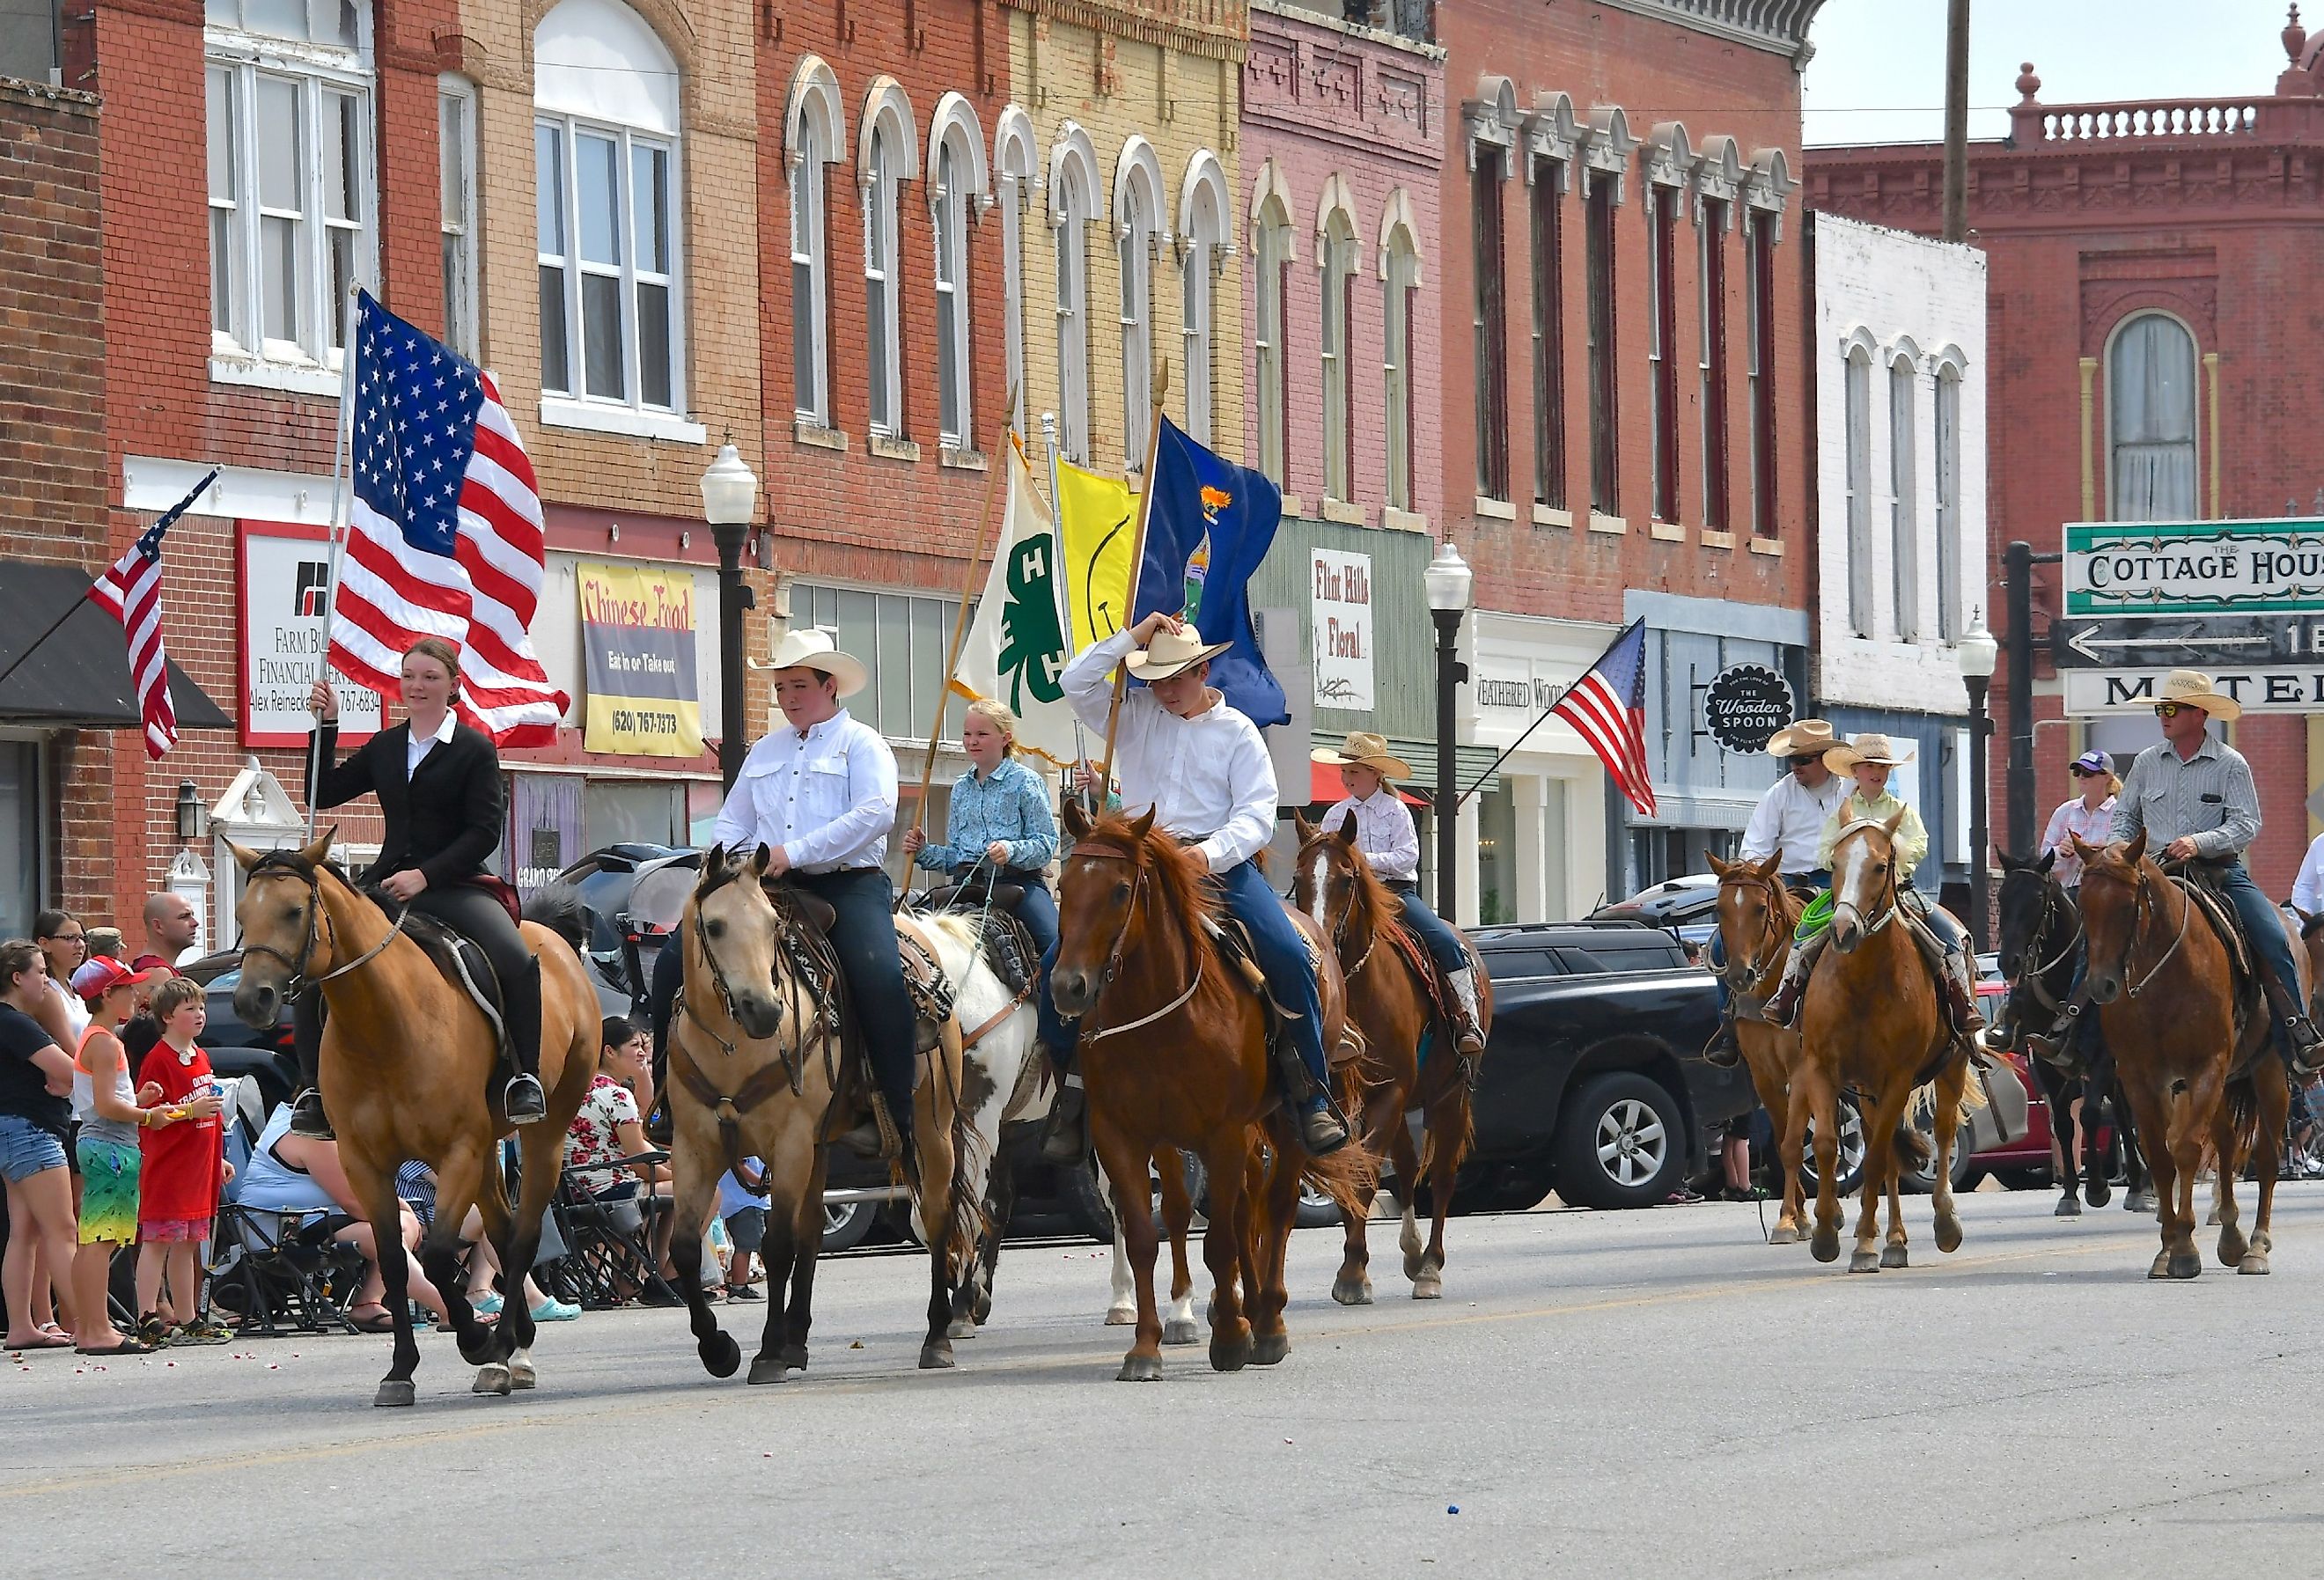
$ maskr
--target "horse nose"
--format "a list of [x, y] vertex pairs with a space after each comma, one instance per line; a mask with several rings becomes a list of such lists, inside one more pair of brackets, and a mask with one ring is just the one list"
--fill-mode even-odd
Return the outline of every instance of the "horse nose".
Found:
[[232, 1000], [236, 1017], [254, 1029], [263, 1030], [273, 1028], [279, 1021], [282, 997], [273, 985], [246, 982], [237, 986]]
[[2089, 975], [2089, 984], [2091, 998], [2099, 1004], [2108, 1004], [2115, 1002], [2121, 990], [2122, 984], [2120, 977], [2112, 972], [2094, 971]]
[[746, 1035], [754, 1039], [769, 1039], [777, 1034], [782, 1023], [783, 1005], [780, 1000], [753, 992], [746, 992], [736, 995], [734, 1002], [735, 1019]]
[[1855, 919], [1848, 914], [1834, 919], [1832, 925], [1832, 938], [1834, 947], [1843, 954], [1850, 953], [1861, 940], [1861, 930]]
[[1087, 974], [1079, 969], [1053, 968], [1050, 985], [1053, 1003], [1061, 1013], [1076, 1016], [1086, 1012], [1090, 1004], [1091, 993]]

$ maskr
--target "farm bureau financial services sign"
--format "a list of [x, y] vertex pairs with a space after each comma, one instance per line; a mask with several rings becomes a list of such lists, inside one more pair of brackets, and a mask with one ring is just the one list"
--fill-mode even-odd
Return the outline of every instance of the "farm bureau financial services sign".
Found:
[[692, 757], [703, 752], [694, 614], [695, 584], [690, 572], [583, 562], [576, 567], [587, 687], [585, 748], [589, 751], [669, 757]]
[[1375, 707], [1370, 555], [1314, 547], [1312, 553], [1312, 624], [1315, 707], [1343, 710], [1368, 711]]
[[[308, 698], [326, 642], [325, 614], [329, 558], [326, 531], [320, 527], [244, 522], [239, 524], [241, 628], [241, 740], [253, 747], [306, 747], [313, 723]], [[361, 742], [381, 727], [381, 697], [334, 672], [331, 677], [339, 705], [339, 738], [344, 744]]]

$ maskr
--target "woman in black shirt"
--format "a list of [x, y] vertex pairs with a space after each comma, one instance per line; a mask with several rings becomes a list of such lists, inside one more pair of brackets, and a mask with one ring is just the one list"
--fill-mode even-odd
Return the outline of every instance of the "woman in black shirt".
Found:
[[48, 991], [42, 951], [28, 940], [0, 942], [0, 1177], [4, 1177], [12, 1231], [0, 1268], [0, 1294], [5, 1296], [10, 1323], [5, 1344], [11, 1349], [65, 1347], [71, 1342], [34, 1326], [32, 1319], [36, 1246], [60, 1285], [73, 1264], [77, 1239], [74, 1205], [64, 1148], [70, 1122], [73, 1060], [27, 1012]]
[[[541, 1012], [540, 964], [499, 897], [487, 887], [486, 860], [503, 840], [503, 791], [496, 750], [490, 736], [459, 723], [450, 709], [458, 698], [459, 658], [449, 643], [431, 636], [414, 644], [402, 660], [400, 676], [407, 721], [377, 733], [342, 762], [336, 761], [337, 699], [329, 684], [318, 680], [309, 699], [318, 718], [319, 775], [308, 790], [311, 805], [337, 807], [369, 792], [376, 796], [385, 825], [379, 856], [360, 877], [405, 906], [443, 922], [484, 948], [501, 983], [506, 1023], [519, 1068], [503, 1092], [506, 1113], [513, 1123], [530, 1123], [546, 1116], [545, 1097], [538, 1078]], [[319, 993], [312, 988], [300, 995], [294, 1023], [305, 1089], [294, 1107], [291, 1129], [303, 1135], [328, 1136], [316, 1077], [321, 1024]]]

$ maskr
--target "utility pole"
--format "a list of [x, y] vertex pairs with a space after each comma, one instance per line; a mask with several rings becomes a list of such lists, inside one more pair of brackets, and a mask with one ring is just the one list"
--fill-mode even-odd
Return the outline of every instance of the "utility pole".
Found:
[[1967, 112], [1968, 108], [1969, 0], [1948, 0], [1944, 125], [1943, 207], [1943, 240], [1957, 243], [1966, 241]]

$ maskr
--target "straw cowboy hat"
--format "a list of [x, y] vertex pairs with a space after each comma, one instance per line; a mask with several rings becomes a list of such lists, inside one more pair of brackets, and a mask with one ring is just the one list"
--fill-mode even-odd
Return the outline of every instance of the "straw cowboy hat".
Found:
[[1346, 736], [1342, 749], [1318, 748], [1311, 753], [1312, 760], [1318, 764], [1337, 767], [1357, 765], [1370, 768], [1390, 780], [1408, 780], [1414, 772], [1409, 764], [1390, 753], [1385, 737], [1380, 735], [1364, 732], [1351, 732]]
[[2182, 669], [2170, 671], [2159, 684], [2154, 699], [2156, 703], [2175, 702], [2199, 707], [2210, 717], [2223, 721], [2231, 721], [2238, 718], [2242, 710], [2239, 703], [2218, 691], [2209, 677], [2194, 670]]
[[1146, 683], [1166, 679], [1228, 651], [1232, 642], [1204, 643], [1191, 628], [1177, 632], [1158, 630], [1148, 648], [1132, 651], [1126, 663], [1129, 675]]
[[763, 668], [773, 672], [801, 667], [832, 676], [837, 681], [837, 695], [844, 699], [862, 689], [869, 679], [864, 664], [852, 655], [839, 650], [833, 633], [824, 627], [792, 628], [781, 638]]
[[1767, 744], [1766, 750], [1769, 755], [1779, 758], [1824, 753], [1835, 745], [1844, 744], [1829, 723], [1820, 719], [1802, 719], [1775, 733]]
[[1914, 762], [1914, 749], [1907, 745], [1901, 750], [1885, 733], [1867, 732], [1856, 735], [1852, 741], [1833, 745], [1824, 753], [1824, 762], [1835, 772], [1848, 772], [1861, 762], [1892, 768]]

